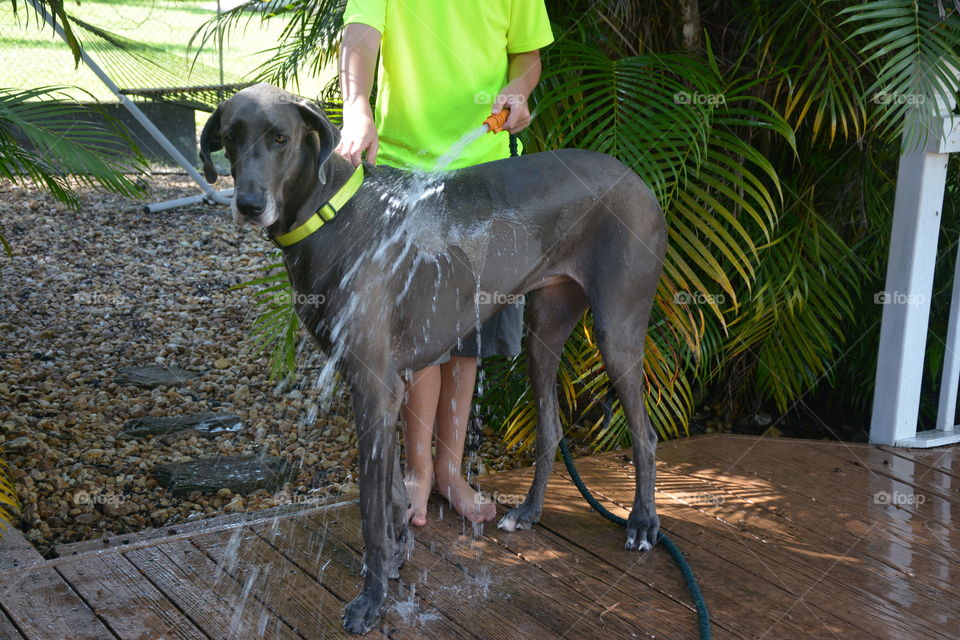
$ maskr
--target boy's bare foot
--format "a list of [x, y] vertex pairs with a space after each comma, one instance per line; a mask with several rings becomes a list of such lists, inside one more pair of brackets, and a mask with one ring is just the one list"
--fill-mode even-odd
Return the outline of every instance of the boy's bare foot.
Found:
[[407, 475], [404, 479], [404, 481], [411, 505], [407, 513], [408, 521], [415, 526], [422, 526], [426, 524], [427, 503], [434, 480], [431, 473], [428, 477], [424, 478], [414, 475]]
[[480, 523], [493, 520], [496, 516], [496, 506], [492, 501], [483, 497], [482, 493], [475, 490], [459, 475], [454, 475], [448, 478], [437, 475], [437, 492], [445, 498], [458, 513], [472, 523]]

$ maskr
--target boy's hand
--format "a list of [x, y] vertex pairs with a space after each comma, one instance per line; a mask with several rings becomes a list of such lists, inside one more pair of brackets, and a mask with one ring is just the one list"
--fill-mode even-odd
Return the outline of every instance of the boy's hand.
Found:
[[512, 83], [505, 86], [497, 96], [492, 105], [491, 113], [498, 114], [505, 106], [510, 109], [510, 113], [502, 128], [510, 133], [517, 134], [530, 124], [531, 117], [527, 103], [527, 98], [525, 94], [513, 87]]
[[355, 167], [360, 164], [362, 154], [366, 151], [366, 161], [371, 164], [375, 164], [379, 141], [374, 119], [368, 102], [362, 101], [350, 106], [344, 104], [343, 117], [344, 124], [341, 133], [341, 139], [335, 151], [348, 159]]

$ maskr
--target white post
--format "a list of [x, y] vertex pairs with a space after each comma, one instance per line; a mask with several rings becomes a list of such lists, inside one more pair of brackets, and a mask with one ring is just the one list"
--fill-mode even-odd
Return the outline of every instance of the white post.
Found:
[[953, 283], [946, 346], [935, 430], [945, 432], [954, 432], [958, 385], [960, 385], [960, 354], [957, 349], [960, 344], [960, 290], [960, 243], [958, 243], [958, 250]]
[[[870, 441], [878, 444], [925, 447], [960, 441], [960, 433], [927, 432], [917, 435], [920, 394], [938, 237], [948, 161], [953, 128], [953, 118], [948, 116], [942, 120], [945, 128], [931, 131], [930, 139], [924, 147], [901, 155], [899, 163], [891, 240], [885, 290], [875, 295], [875, 301], [884, 304], [871, 424]], [[950, 413], [951, 431], [960, 370], [960, 355], [954, 348], [960, 338], [960, 287], [958, 278], [954, 284], [954, 295], [951, 307], [951, 325], [944, 377], [944, 388], [952, 394], [951, 407], [941, 404], [941, 414]], [[947, 104], [938, 101], [941, 113], [950, 114], [956, 105], [955, 97]]]

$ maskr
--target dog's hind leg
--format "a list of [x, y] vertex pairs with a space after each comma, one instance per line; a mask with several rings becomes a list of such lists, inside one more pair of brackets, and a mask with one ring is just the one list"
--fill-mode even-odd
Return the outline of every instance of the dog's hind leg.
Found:
[[[594, 331], [607, 374], [623, 408], [630, 427], [636, 480], [634, 504], [628, 519], [626, 548], [633, 550], [649, 550], [656, 541], [660, 521], [656, 513], [654, 492], [656, 468], [655, 461], [657, 438], [645, 407], [643, 383], [643, 362], [648, 320], [653, 292], [647, 296], [627, 297], [616, 293], [599, 295], [593, 307]], [[637, 300], [644, 301], [638, 307]], [[615, 293], [623, 290], [614, 288]]]
[[350, 383], [358, 431], [361, 524], [365, 550], [364, 556], [365, 574], [361, 594], [346, 606], [344, 614], [344, 627], [349, 633], [360, 634], [367, 632], [377, 624], [385, 610], [388, 578], [395, 572], [394, 552], [396, 547], [393, 506], [394, 467], [396, 463], [397, 435], [396, 426], [402, 394], [402, 385], [399, 376], [377, 375], [371, 373], [373, 357], [348, 364], [347, 369], [353, 373]]
[[527, 296], [527, 308], [530, 322], [527, 340], [528, 369], [532, 388], [538, 409], [537, 421], [536, 462], [534, 479], [525, 501], [509, 511], [499, 522], [498, 528], [510, 531], [530, 528], [541, 516], [546, 487], [553, 465], [562, 430], [559, 420], [556, 384], [558, 367], [564, 344], [587, 307], [587, 299], [581, 286], [573, 280], [535, 290]]

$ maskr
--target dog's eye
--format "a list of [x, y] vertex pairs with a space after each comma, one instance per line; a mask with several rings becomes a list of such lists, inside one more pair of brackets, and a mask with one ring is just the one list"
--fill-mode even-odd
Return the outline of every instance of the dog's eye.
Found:
[[286, 135], [281, 134], [277, 134], [275, 138], [275, 142], [278, 144], [282, 144], [286, 143], [288, 139]]

